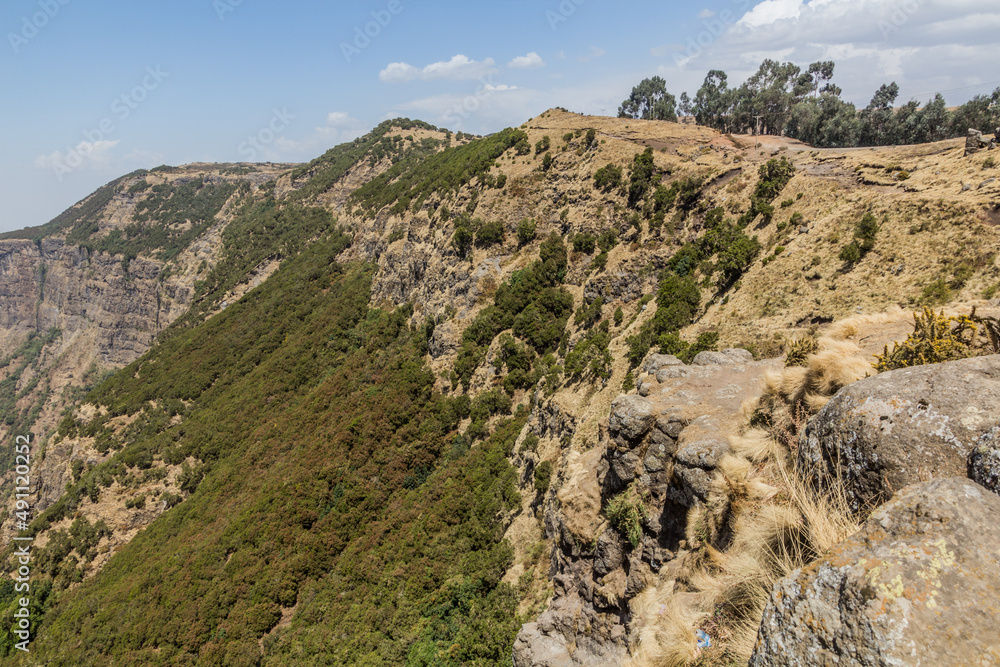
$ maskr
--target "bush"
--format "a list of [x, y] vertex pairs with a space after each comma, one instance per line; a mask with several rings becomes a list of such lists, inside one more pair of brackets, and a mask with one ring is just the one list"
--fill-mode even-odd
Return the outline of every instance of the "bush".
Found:
[[642, 537], [642, 526], [647, 517], [644, 506], [633, 484], [628, 489], [612, 498], [608, 504], [605, 512], [612, 526], [628, 539], [633, 547], [638, 547]]
[[651, 185], [655, 170], [654, 165], [652, 149], [648, 147], [642, 154], [636, 154], [633, 161], [628, 192], [628, 206], [634, 209], [639, 207], [644, 199]]
[[620, 187], [622, 180], [622, 170], [620, 166], [609, 163], [595, 172], [594, 177], [594, 186], [595, 188], [606, 192], [616, 188]]
[[[876, 370], [880, 372], [918, 365], [937, 363], [1000, 352], [1000, 322], [994, 318], [977, 317], [974, 307], [969, 316], [959, 316], [947, 317], [942, 313], [935, 315], [930, 308], [925, 307], [922, 315], [914, 314], [914, 330], [903, 343], [895, 343], [891, 353], [886, 345], [882, 354], [877, 357]], [[980, 335], [982, 330], [988, 335]]]
[[552, 473], [552, 464], [550, 460], [540, 462], [535, 468], [534, 473], [534, 487], [537, 492], [543, 495], [546, 493], [549, 487]]
[[516, 232], [517, 236], [518, 245], [523, 246], [534, 240], [536, 232], [536, 221], [526, 218], [518, 223]]
[[615, 326], [620, 326], [623, 322], [624, 318], [624, 314], [621, 307], [619, 305], [614, 312], [613, 317], [614, 322]]
[[549, 150], [551, 144], [549, 135], [544, 135], [541, 140], [537, 141], [535, 147], [535, 151], [536, 155], [543, 153]]
[[550, 153], [546, 153], [543, 159], [542, 166], [541, 165], [542, 171], [549, 171], [554, 161]]
[[587, 233], [578, 233], [573, 237], [572, 242], [573, 247], [576, 252], [582, 252], [588, 254], [592, 254], [596, 248], [597, 239], [593, 234]]
[[451, 241], [451, 245], [460, 258], [466, 258], [470, 249], [472, 248], [474, 237], [474, 233], [471, 222], [467, 217], [463, 216], [455, 222], [455, 231]]
[[501, 222], [494, 221], [481, 224], [475, 234], [475, 246], [481, 248], [485, 248], [502, 242], [505, 237], [505, 229]]

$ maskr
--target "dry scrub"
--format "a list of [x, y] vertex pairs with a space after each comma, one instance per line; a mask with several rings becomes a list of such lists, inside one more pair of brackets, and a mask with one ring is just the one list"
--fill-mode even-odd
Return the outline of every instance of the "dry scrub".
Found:
[[[810, 562], [858, 530], [858, 518], [852, 516], [842, 496], [820, 495], [797, 475], [793, 467], [798, 429], [843, 386], [874, 372], [870, 355], [844, 337], [856, 332], [858, 326], [872, 322], [843, 322], [815, 343], [815, 352], [805, 355], [802, 366], [789, 366], [767, 377], [762, 395], [743, 406], [741, 435], [731, 438], [732, 453], [721, 460], [707, 504], [693, 507], [688, 516], [686, 536], [688, 551], [676, 566], [665, 568], [658, 580], [633, 601], [632, 667], [745, 664], [753, 649], [760, 620], [774, 582]], [[698, 649], [694, 628], [705, 628], [713, 638], [711, 648]]]

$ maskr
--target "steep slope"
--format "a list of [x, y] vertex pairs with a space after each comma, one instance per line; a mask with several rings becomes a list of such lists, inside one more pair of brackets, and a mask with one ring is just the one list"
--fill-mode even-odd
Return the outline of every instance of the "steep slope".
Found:
[[[778, 357], [788, 340], [850, 313], [949, 297], [973, 298], [998, 281], [991, 172], [982, 155], [965, 159], [958, 143], [869, 151], [813, 151], [781, 140], [762, 151], [749, 139], [680, 124], [588, 117], [554, 109], [518, 128], [471, 141], [413, 121], [392, 121], [306, 165], [277, 174], [229, 205], [212, 261], [196, 274], [199, 284], [151, 351], [100, 384], [60, 424], [45, 450], [58, 453], [36, 508], [46, 510], [32, 525], [37, 555], [36, 656], [47, 664], [507, 664], [518, 629], [544, 612], [556, 646], [580, 664], [622, 659], [634, 626], [631, 602], [678, 551], [693, 487], [668, 472], [656, 488], [659, 523], [619, 536], [649, 547], [595, 569], [595, 549], [625, 528], [617, 512], [631, 502], [629, 481], [606, 476], [634, 446], [614, 412], [620, 392], [663, 390], [639, 372], [650, 351], [671, 352], [689, 361], [699, 350], [736, 345]], [[138, 264], [172, 248], [151, 235], [107, 233], [91, 241]], [[693, 411], [670, 421], [669, 406], [657, 404], [672, 442], [695, 443], [704, 426]], [[753, 374], [709, 387], [729, 402], [753, 390]], [[8, 367], [24, 375], [44, 338], [26, 343]], [[713, 412], [712, 436], [722, 438], [735, 424]], [[670, 391], [692, 398], [682, 381]], [[983, 187], [962, 188], [978, 173]]]

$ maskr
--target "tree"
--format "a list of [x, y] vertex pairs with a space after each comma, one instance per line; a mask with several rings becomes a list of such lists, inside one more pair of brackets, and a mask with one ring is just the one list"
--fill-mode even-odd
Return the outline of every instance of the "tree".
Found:
[[899, 87], [894, 81], [891, 84], [883, 84], [874, 95], [868, 106], [860, 112], [861, 130], [860, 141], [861, 145], [888, 145], [894, 133], [894, 104], [899, 92]]
[[686, 92], [682, 92], [677, 108], [678, 115], [687, 116], [692, 115], [693, 109], [693, 103], [692, 101]]
[[782, 63], [766, 58], [755, 73], [736, 91], [733, 102], [735, 123], [737, 128], [745, 132], [750, 132], [756, 129], [762, 134], [781, 134], [790, 114], [795, 98], [793, 93], [801, 71], [799, 67], [789, 62]]
[[618, 117], [648, 120], [664, 120], [677, 121], [676, 110], [676, 98], [666, 90], [666, 81], [661, 77], [656, 76], [645, 79], [633, 88], [629, 98], [623, 101], [618, 111]]
[[702, 85], [697, 92], [692, 105], [692, 111], [698, 124], [724, 131], [728, 131], [728, 123], [733, 91], [728, 90], [727, 74], [720, 70], [710, 70], [706, 76]]
[[977, 95], [968, 102], [961, 106], [952, 113], [950, 135], [955, 136], [964, 136], [969, 128], [977, 129], [985, 133], [993, 133], [1000, 123], [1000, 88], [996, 88], [991, 95]]

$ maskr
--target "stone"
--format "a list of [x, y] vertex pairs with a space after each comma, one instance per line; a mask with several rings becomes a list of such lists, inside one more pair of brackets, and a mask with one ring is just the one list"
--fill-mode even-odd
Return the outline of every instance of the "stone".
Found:
[[692, 361], [692, 365], [700, 366], [717, 365], [743, 364], [752, 363], [754, 360], [752, 354], [747, 350], [735, 348], [729, 348], [720, 352], [712, 351], [706, 351], [698, 353]]
[[982, 132], [978, 130], [970, 128], [968, 131], [966, 142], [964, 155], [968, 156], [976, 153], [989, 144], [983, 140]]
[[995, 426], [980, 438], [969, 457], [969, 477], [992, 492], [1000, 494], [1000, 426]]
[[712, 469], [716, 467], [719, 460], [731, 450], [728, 443], [725, 439], [718, 437], [712, 437], [691, 442], [683, 442], [679, 447], [676, 453], [677, 462], [690, 467], [696, 467], [706, 469]]
[[982, 181], [978, 186], [977, 189], [981, 189], [995, 182], [996, 178], [995, 177], [991, 177]]
[[882, 503], [890, 498], [893, 492], [915, 482], [937, 477], [967, 476], [969, 456], [980, 437], [994, 426], [1000, 413], [1000, 355], [990, 355], [951, 362], [898, 369], [860, 380], [845, 387], [833, 397], [807, 425], [800, 437], [797, 466], [825, 487], [837, 485], [844, 490], [850, 506], [855, 511]]
[[692, 370], [686, 366], [670, 366], [662, 368], [656, 372], [656, 378], [659, 383], [664, 383], [672, 379], [683, 377], [687, 377], [692, 374]]
[[966, 478], [942, 478], [907, 486], [869, 518], [858, 533], [833, 548], [827, 555], [775, 583], [764, 613], [750, 667], [777, 667], [807, 665], [909, 666], [928, 667], [1000, 664], [1000, 635], [997, 631], [1000, 601], [1000, 498]]
[[675, 466], [674, 471], [675, 483], [667, 490], [667, 497], [677, 503], [686, 507], [691, 507], [700, 502], [704, 502], [707, 500], [712, 480], [712, 474], [700, 468], [695, 468], [680, 466]]
[[593, 572], [595, 577], [602, 577], [622, 567], [625, 560], [624, 548], [616, 531], [612, 530], [605, 530], [597, 540], [593, 565]]
[[644, 373], [656, 374], [662, 368], [672, 366], [679, 366], [684, 364], [674, 355], [661, 354], [651, 354], [646, 360], [643, 366]]
[[697, 354], [692, 361], [692, 365], [697, 366], [722, 365], [726, 365], [734, 363], [732, 359], [721, 352], [713, 351], [704, 351]]
[[656, 428], [663, 433], [671, 438], [676, 440], [687, 425], [687, 421], [678, 415], [662, 415], [656, 418]]
[[629, 440], [637, 440], [641, 438], [647, 433], [654, 423], [654, 416], [651, 402], [644, 397], [633, 395], [621, 395], [612, 402], [609, 423], [609, 430], [612, 435], [619, 434]]

